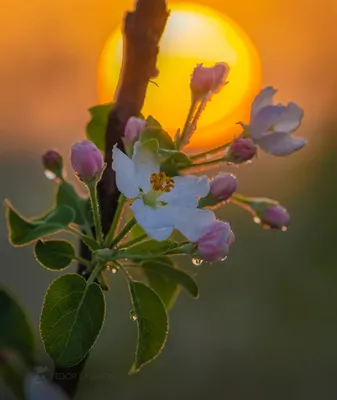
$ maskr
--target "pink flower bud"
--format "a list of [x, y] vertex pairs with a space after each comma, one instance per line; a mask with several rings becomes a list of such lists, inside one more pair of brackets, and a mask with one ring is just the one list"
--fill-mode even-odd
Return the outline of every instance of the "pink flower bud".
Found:
[[237, 182], [236, 178], [233, 174], [225, 173], [219, 173], [210, 183], [210, 192], [212, 196], [216, 199], [221, 201], [228, 200], [237, 189]]
[[271, 228], [280, 229], [289, 227], [290, 221], [290, 215], [287, 210], [283, 207], [279, 205], [269, 205], [260, 212], [257, 216], [261, 219], [261, 223]]
[[46, 170], [51, 172], [55, 175], [60, 178], [62, 176], [63, 162], [61, 155], [56, 151], [52, 150], [50, 150], [45, 153], [42, 157], [42, 161], [43, 165]]
[[190, 85], [192, 93], [194, 99], [197, 99], [206, 95], [210, 92], [217, 93], [225, 85], [228, 74], [230, 69], [227, 63], [218, 63], [211, 67], [205, 67], [201, 64], [197, 65], [193, 72]]
[[145, 129], [146, 121], [143, 120], [135, 117], [130, 117], [126, 125], [124, 134], [126, 143], [130, 144], [135, 142], [139, 140], [141, 134], [144, 130]]
[[256, 155], [257, 151], [257, 149], [254, 143], [251, 139], [245, 138], [237, 138], [239, 139], [234, 140], [232, 144], [230, 145], [228, 153], [229, 157], [229, 161], [238, 164], [249, 161], [250, 160]]
[[198, 255], [204, 260], [210, 262], [217, 262], [222, 260], [226, 258], [229, 252], [229, 246], [234, 243], [235, 237], [228, 223], [221, 221], [214, 221], [209, 227], [205, 235], [201, 237], [197, 243], [198, 249]]
[[85, 182], [88, 182], [92, 180], [102, 171], [103, 165], [103, 157], [101, 153], [94, 143], [88, 140], [84, 140], [76, 143], [73, 145], [71, 153], [71, 163], [74, 170], [80, 179]]

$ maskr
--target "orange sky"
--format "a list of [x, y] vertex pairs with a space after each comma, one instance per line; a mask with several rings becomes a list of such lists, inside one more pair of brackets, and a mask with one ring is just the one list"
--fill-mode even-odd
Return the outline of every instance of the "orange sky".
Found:
[[[85, 124], [88, 118], [87, 109], [97, 102], [96, 85], [97, 62], [105, 41], [122, 17], [124, 10], [132, 4], [132, 0], [60, 0], [56, 1], [36, 0], [0, 0], [0, 46], [1, 52], [0, 75], [0, 121], [1, 149], [27, 145], [28, 140], [44, 147], [53, 143], [59, 145], [66, 140], [70, 142], [83, 137]], [[335, 0], [308, 1], [304, 0], [237, 0], [233, 1], [213, 0], [200, 0], [199, 4], [211, 6], [233, 18], [252, 38], [261, 56], [264, 72], [264, 84], [271, 84], [280, 89], [280, 100], [294, 100], [303, 106], [307, 114], [303, 128], [310, 136], [330, 114], [335, 115], [337, 80], [336, 68], [337, 58], [336, 44], [337, 40], [337, 8]]]

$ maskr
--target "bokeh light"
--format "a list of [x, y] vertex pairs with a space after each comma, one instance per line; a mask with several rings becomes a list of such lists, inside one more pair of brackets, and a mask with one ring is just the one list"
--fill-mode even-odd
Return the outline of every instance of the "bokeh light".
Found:
[[[259, 57], [250, 39], [242, 29], [229, 18], [207, 7], [187, 3], [171, 6], [171, 13], [166, 30], [162, 38], [158, 66], [161, 74], [155, 80], [158, 86], [150, 83], [143, 112], [146, 115], [150, 114], [160, 121], [165, 128], [173, 136], [179, 127], [183, 125], [190, 103], [190, 96], [189, 85], [191, 72], [198, 63], [203, 63], [208, 66], [220, 61], [225, 61], [230, 65], [231, 69], [228, 79], [229, 83], [220, 93], [213, 97], [199, 123], [198, 129], [191, 142], [191, 147], [206, 147], [221, 144], [226, 140], [230, 140], [238, 131], [237, 121], [246, 120], [251, 101], [260, 88], [261, 82], [261, 69]], [[98, 84], [100, 101], [103, 103], [111, 101], [117, 86], [122, 59], [122, 39], [121, 30], [119, 26], [109, 38], [103, 51], [100, 62]]]

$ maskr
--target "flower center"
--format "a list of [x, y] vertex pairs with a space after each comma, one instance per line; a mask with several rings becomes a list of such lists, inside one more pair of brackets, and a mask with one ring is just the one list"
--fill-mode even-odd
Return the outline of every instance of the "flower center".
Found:
[[158, 192], [170, 192], [174, 187], [174, 179], [166, 176], [167, 175], [163, 172], [159, 172], [161, 173], [155, 173], [151, 174], [150, 178], [150, 182], [152, 186], [153, 191]]

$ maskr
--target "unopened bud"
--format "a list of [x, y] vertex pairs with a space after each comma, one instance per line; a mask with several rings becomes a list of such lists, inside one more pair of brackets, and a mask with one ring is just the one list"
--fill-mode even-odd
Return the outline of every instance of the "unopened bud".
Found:
[[124, 135], [126, 144], [132, 144], [137, 141], [138, 141], [142, 132], [144, 131], [146, 123], [144, 120], [134, 117], [130, 117], [126, 125]]
[[71, 153], [71, 163], [74, 170], [77, 175], [83, 182], [88, 183], [96, 179], [97, 179], [103, 168], [103, 157], [101, 153], [94, 143], [88, 140], [84, 140], [76, 143], [73, 145]]
[[286, 229], [289, 225], [291, 220], [290, 215], [287, 210], [283, 207], [279, 205], [268, 205], [259, 211], [257, 215], [261, 220], [262, 224], [268, 227], [276, 229]]
[[257, 152], [257, 148], [254, 143], [251, 139], [240, 137], [242, 138], [235, 139], [229, 148], [227, 156], [229, 161], [233, 163], [238, 164], [246, 162], [254, 158]]
[[222, 201], [228, 200], [237, 189], [237, 181], [236, 177], [232, 174], [226, 173], [219, 173], [210, 183], [210, 192], [213, 198]]
[[192, 74], [190, 86], [193, 98], [198, 99], [203, 97], [211, 92], [215, 93], [219, 91], [225, 85], [226, 81], [230, 68], [226, 63], [217, 63], [212, 67], [205, 67], [201, 64], [197, 65]]
[[63, 163], [62, 157], [61, 156], [58, 152], [54, 150], [50, 150], [45, 153], [42, 157], [42, 162], [44, 167], [46, 171], [49, 171], [57, 177], [60, 178], [62, 177]]
[[197, 245], [198, 249], [197, 254], [205, 261], [212, 262], [216, 262], [224, 260], [228, 255], [230, 246], [234, 243], [235, 237], [228, 223], [221, 221], [214, 221], [209, 227], [205, 234], [198, 240]]

